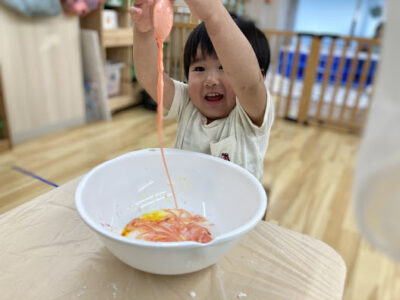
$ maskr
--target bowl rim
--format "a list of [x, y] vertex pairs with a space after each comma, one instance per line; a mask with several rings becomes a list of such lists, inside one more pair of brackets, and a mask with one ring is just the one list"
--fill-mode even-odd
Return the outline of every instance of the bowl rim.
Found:
[[234, 239], [246, 233], [256, 226], [263, 216], [267, 207], [267, 196], [265, 191], [261, 184], [256, 177], [247, 170], [236, 164], [208, 154], [172, 148], [164, 148], [165, 155], [176, 153], [182, 153], [204, 157], [226, 165], [244, 174], [254, 182], [258, 192], [261, 196], [261, 202], [256, 214], [239, 228], [233, 230], [217, 236], [210, 243], [201, 243], [192, 241], [166, 242], [154, 242], [127, 238], [111, 232], [105, 229], [92, 220], [83, 208], [83, 201], [82, 194], [85, 184], [94, 173], [103, 168], [116, 161], [125, 159], [133, 155], [139, 155], [144, 153], [160, 151], [160, 148], [147, 148], [141, 150], [131, 151], [104, 162], [98, 165], [88, 172], [80, 181], [77, 187], [74, 195], [76, 208], [81, 218], [90, 228], [104, 237], [109, 238], [115, 241], [125, 244], [148, 248], [182, 248], [205, 247], [213, 244], [226, 242]]

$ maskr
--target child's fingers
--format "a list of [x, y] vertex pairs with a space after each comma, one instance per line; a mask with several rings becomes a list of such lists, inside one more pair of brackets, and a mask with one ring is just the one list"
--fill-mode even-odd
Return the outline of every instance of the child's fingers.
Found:
[[135, 0], [133, 4], [133, 7], [136, 7], [141, 8], [143, 6], [150, 6], [154, 4], [154, 0]]
[[153, 27], [153, 20], [152, 13], [154, 5], [154, 0], [135, 0], [134, 4], [130, 9], [131, 18], [135, 24], [135, 28], [140, 32], [146, 32], [152, 29]]
[[143, 10], [140, 8], [133, 6], [131, 8], [130, 6], [130, 10], [129, 8], [131, 14], [141, 14]]
[[143, 12], [144, 11], [140, 8], [134, 7], [134, 6], [130, 8], [130, 14], [133, 19], [135, 19], [141, 16]]
[[133, 5], [134, 6], [140, 6], [147, 2], [147, 0], [134, 0]]

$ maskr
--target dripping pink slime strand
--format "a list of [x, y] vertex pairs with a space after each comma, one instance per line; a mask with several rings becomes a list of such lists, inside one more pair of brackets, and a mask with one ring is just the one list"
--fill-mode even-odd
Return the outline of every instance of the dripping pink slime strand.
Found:
[[163, 92], [164, 88], [163, 75], [164, 70], [163, 63], [163, 43], [170, 32], [172, 27], [173, 21], [173, 13], [172, 6], [170, 0], [157, 0], [154, 6], [153, 17], [153, 22], [155, 30], [154, 32], [158, 47], [158, 72], [157, 95], [158, 100], [157, 113], [157, 128], [158, 136], [162, 158], [165, 169], [171, 189], [174, 200], [175, 206], [178, 210], [178, 206], [174, 189], [167, 165], [164, 153], [163, 143], [162, 136], [162, 126], [163, 104]]
[[194, 241], [202, 243], [209, 243], [212, 239], [211, 232], [206, 228], [197, 223], [206, 222], [206, 219], [199, 215], [192, 216], [189, 212], [178, 208], [174, 190], [167, 166], [163, 149], [162, 132], [163, 88], [164, 90], [163, 73], [163, 43], [171, 30], [173, 22], [173, 15], [172, 6], [170, 0], [156, 0], [153, 13], [153, 22], [155, 30], [155, 35], [158, 47], [158, 71], [157, 94], [158, 99], [157, 118], [157, 128], [162, 158], [174, 199], [176, 208], [176, 211], [168, 209], [161, 210], [165, 215], [161, 218], [152, 219], [142, 218], [136, 218], [126, 225], [121, 235], [128, 236], [131, 232], [135, 231], [139, 234], [135, 238], [150, 241], [168, 242], [177, 241]]

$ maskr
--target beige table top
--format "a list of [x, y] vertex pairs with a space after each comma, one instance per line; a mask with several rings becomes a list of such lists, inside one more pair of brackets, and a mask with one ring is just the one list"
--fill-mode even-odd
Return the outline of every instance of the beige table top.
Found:
[[80, 179], [76, 179], [0, 216], [0, 299], [173, 299], [341, 299], [343, 292], [346, 273], [346, 268], [342, 259], [332, 248], [320, 241], [287, 229], [263, 221], [243, 238], [235, 248], [216, 264], [203, 270], [190, 274], [174, 276], [155, 275], [136, 270], [121, 262], [108, 251], [97, 236], [80, 218], [74, 206], [74, 191]]

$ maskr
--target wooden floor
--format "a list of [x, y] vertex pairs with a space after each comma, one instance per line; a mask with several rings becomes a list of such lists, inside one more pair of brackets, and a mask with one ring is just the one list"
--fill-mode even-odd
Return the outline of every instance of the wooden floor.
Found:
[[[359, 137], [316, 127], [307, 127], [277, 119], [271, 133], [270, 144], [264, 164], [264, 174], [263, 183], [271, 185], [271, 193], [268, 206], [267, 220], [322, 240], [332, 246], [345, 260], [348, 270], [344, 299], [400, 299], [400, 267], [377, 251], [361, 238], [354, 223], [351, 202], [354, 165], [359, 143]], [[18, 166], [54, 183], [60, 185], [88, 171], [100, 163], [127, 152], [148, 147], [157, 147], [155, 113], [139, 107], [115, 115], [112, 122], [92, 124], [18, 145], [12, 151], [0, 153], [0, 214], [55, 187], [14, 170], [12, 166]], [[176, 130], [176, 122], [167, 120], [164, 124], [165, 147], [173, 147]]]

